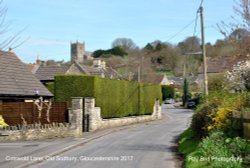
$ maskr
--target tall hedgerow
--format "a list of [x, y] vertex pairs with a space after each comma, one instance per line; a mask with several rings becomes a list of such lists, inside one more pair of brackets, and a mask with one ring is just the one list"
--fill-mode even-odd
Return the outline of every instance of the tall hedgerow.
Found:
[[161, 89], [161, 85], [148, 84], [144, 84], [132, 81], [116, 80], [114, 79], [102, 78], [94, 76], [74, 75], [60, 75], [56, 76], [55, 83], [55, 101], [71, 101], [71, 97], [94, 97], [96, 100], [96, 106], [101, 107], [101, 114], [103, 118], [123, 117], [128, 116], [137, 115], [152, 114], [153, 110], [154, 103], [156, 99], [162, 99]]

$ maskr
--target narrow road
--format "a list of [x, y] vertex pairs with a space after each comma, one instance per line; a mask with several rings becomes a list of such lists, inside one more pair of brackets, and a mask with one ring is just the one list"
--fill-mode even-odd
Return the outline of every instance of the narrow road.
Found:
[[[28, 167], [53, 168], [66, 168], [70, 167], [83, 168], [155, 168], [171, 168], [180, 167], [180, 162], [176, 158], [173, 150], [176, 146], [175, 142], [176, 138], [183, 130], [187, 128], [192, 114], [192, 110], [182, 109], [177, 109], [170, 105], [163, 105], [163, 119], [158, 121], [150, 122], [142, 124], [137, 124], [125, 127], [110, 129], [110, 133], [92, 133], [88, 134], [77, 140], [78, 144], [74, 146], [74, 148], [61, 152], [54, 156], [46, 155], [45, 152], [63, 144], [60, 140], [57, 145], [55, 141], [48, 142], [47, 146], [43, 144], [46, 148], [39, 148], [43, 151], [43, 155], [46, 158], [39, 162], [35, 162]], [[38, 147], [34, 146], [30, 150], [35, 150], [29, 153], [33, 156], [40, 156], [35, 154], [39, 151]], [[88, 141], [85, 140], [92, 136], [91, 134], [99, 134], [101, 135]], [[2, 167], [6, 161], [1, 163], [2, 159], [0, 156], [0, 167]], [[70, 139], [64, 142], [70, 144]], [[12, 162], [7, 162], [8, 166], [10, 166]], [[79, 143], [82, 141], [86, 141], [86, 143]], [[54, 143], [53, 148], [50, 143]], [[48, 148], [49, 144], [51, 148]], [[22, 167], [19, 163], [20, 168]], [[41, 146], [41, 144], [37, 146]], [[1, 146], [0, 149], [2, 151]]]

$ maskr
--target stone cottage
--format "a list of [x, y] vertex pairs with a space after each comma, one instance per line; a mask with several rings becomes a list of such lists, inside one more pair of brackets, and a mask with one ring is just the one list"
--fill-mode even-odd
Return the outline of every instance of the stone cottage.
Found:
[[38, 98], [38, 97], [49, 98], [54, 97], [41, 82], [32, 74], [24, 63], [18, 58], [14, 52], [8, 52], [0, 51], [0, 102], [4, 102], [25, 101], [32, 100]]

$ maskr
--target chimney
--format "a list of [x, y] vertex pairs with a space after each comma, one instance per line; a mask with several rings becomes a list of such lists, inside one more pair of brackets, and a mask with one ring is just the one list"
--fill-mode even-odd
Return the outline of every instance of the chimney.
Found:
[[42, 60], [41, 60], [39, 55], [37, 55], [36, 64], [39, 65], [42, 63]]

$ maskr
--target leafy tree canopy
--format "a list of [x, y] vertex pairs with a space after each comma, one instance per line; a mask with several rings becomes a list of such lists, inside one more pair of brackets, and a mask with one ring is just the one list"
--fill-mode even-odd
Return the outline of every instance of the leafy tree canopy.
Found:
[[127, 51], [126, 53], [125, 50], [119, 47], [115, 47], [107, 50], [97, 50], [93, 52], [93, 56], [94, 58], [103, 57], [109, 57], [113, 55], [114, 56], [118, 56], [122, 57], [126, 55], [127, 55]]

